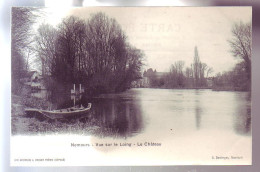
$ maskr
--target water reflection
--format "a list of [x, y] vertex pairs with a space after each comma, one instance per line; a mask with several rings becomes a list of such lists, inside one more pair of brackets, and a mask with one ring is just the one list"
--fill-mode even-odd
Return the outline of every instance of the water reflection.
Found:
[[243, 94], [239, 93], [241, 94], [237, 94], [235, 97], [237, 101], [237, 107], [235, 113], [233, 114], [234, 116], [234, 129], [237, 134], [246, 135], [250, 135], [251, 133], [251, 94], [249, 93]]
[[201, 125], [201, 108], [199, 103], [197, 102], [196, 101], [195, 110], [196, 122], [196, 126], [197, 130], [199, 130]]
[[201, 95], [200, 97], [201, 93], [201, 90], [195, 90], [195, 96], [196, 94], [195, 99], [195, 117], [196, 125], [196, 129], [199, 130], [201, 126], [201, 111], [202, 113], [201, 104]]
[[143, 124], [142, 115], [140, 110], [140, 106], [138, 102], [132, 102], [127, 100], [113, 99], [109, 99], [97, 98], [92, 100], [93, 102], [93, 108], [92, 110], [94, 114], [93, 117], [102, 123], [101, 124], [101, 125], [107, 128], [114, 129], [112, 130], [116, 132], [116, 134], [122, 137], [129, 137], [135, 135], [136, 133], [140, 133], [143, 128]]
[[43, 116], [39, 114], [35, 115], [40, 121], [46, 120], [54, 126], [56, 127], [62, 123], [65, 125], [77, 124], [81, 126], [85, 123], [89, 123], [93, 122], [93, 125], [99, 126], [101, 130], [105, 130], [101, 134], [106, 132], [109, 130], [111, 135], [125, 138], [130, 137], [138, 133], [140, 133], [143, 128], [143, 123], [141, 111], [140, 102], [129, 99], [129, 95], [132, 99], [135, 94], [128, 95], [123, 99], [116, 96], [112, 96], [113, 98], [106, 97], [100, 98], [89, 99], [81, 95], [76, 95], [78, 96], [68, 94], [64, 91], [56, 92], [48, 92], [44, 90], [39, 91], [31, 94], [33, 96], [51, 102], [51, 107], [48, 107], [48, 109], [59, 109], [66, 108], [74, 106], [82, 105], [86, 107], [89, 102], [93, 103], [92, 104], [91, 112], [81, 117], [74, 117], [63, 119], [53, 120], [47, 119]]
[[236, 135], [251, 135], [251, 97], [250, 93], [242, 92], [217, 92], [210, 90], [181, 90], [147, 89], [132, 89], [120, 94], [116, 94], [102, 95], [98, 97], [90, 99], [83, 96], [72, 96], [69, 94], [64, 94], [65, 91], [59, 92], [47, 92], [39, 94], [32, 93], [36, 96], [41, 95], [41, 98], [51, 102], [53, 109], [57, 109], [71, 107], [75, 105], [81, 105], [86, 106], [90, 102], [92, 103], [91, 114], [86, 116], [86, 118], [58, 121], [64, 123], [64, 126], [73, 122], [81, 126], [85, 126], [84, 124], [95, 120], [94, 124], [100, 127], [103, 132], [108, 130], [113, 134], [125, 138], [140, 134], [144, 134], [157, 136], [161, 136], [163, 131], [167, 131], [171, 129], [177, 134], [197, 134], [201, 132], [208, 131], [212, 134], [217, 131], [232, 132]]

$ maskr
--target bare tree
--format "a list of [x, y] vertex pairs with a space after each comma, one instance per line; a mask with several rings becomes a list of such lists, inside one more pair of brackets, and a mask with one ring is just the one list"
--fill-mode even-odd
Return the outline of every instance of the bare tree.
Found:
[[[133, 69], [137, 63], [135, 58], [141, 57], [139, 51], [127, 43], [127, 39], [125, 34], [122, 30], [120, 25], [116, 21], [115, 19], [111, 18], [100, 12], [95, 14], [88, 20], [87, 24], [86, 49], [88, 53], [88, 64], [91, 64], [91, 75], [95, 75], [96, 80], [103, 84], [96, 83], [96, 87], [98, 87], [97, 85], [103, 86], [107, 85], [107, 88], [103, 88], [106, 90], [108, 88], [116, 91], [124, 89], [124, 87], [127, 87], [134, 77], [130, 76], [129, 71]], [[139, 71], [141, 69], [135, 68]], [[93, 80], [92, 83], [95, 83]]]
[[85, 22], [82, 20], [76, 17], [72, 16], [65, 18], [59, 26], [58, 28], [57, 37], [55, 44], [57, 58], [52, 62], [54, 63], [53, 70], [53, 75], [57, 80], [69, 83], [74, 83], [79, 82], [81, 73], [82, 63], [82, 59], [85, 55], [86, 54], [83, 47], [84, 46], [84, 42], [86, 35], [85, 36], [86, 31]]
[[73, 83], [81, 83], [90, 88], [95, 89], [94, 92], [122, 91], [130, 87], [132, 81], [139, 79], [141, 76], [142, 59], [144, 55], [142, 51], [130, 45], [127, 41], [127, 37], [116, 20], [107, 16], [103, 13], [96, 13], [91, 16], [89, 20], [86, 21], [74, 16], [70, 16], [66, 18], [60, 23], [56, 29], [49, 25], [43, 24], [38, 28], [38, 34], [35, 38], [36, 42], [36, 49], [41, 62], [42, 72], [44, 74], [50, 74], [54, 82], [62, 83], [65, 87], [69, 87]]
[[231, 49], [231, 53], [236, 57], [240, 58], [242, 61], [236, 65], [232, 71], [231, 71], [216, 75], [213, 80], [213, 87], [214, 87], [218, 89], [233, 90], [244, 91], [250, 91], [251, 89], [251, 66], [252, 44], [252, 24], [251, 22], [247, 23], [244, 23], [240, 21], [241, 22], [234, 23], [234, 24], [231, 31], [232, 34], [232, 38], [227, 41], [229, 42]]
[[55, 41], [56, 41], [57, 33], [56, 29], [54, 29], [51, 25], [47, 24], [41, 24], [38, 29], [38, 33], [35, 38], [36, 46], [35, 44], [35, 49], [37, 53], [37, 61], [39, 58], [40, 63], [39, 66], [41, 66], [42, 73], [43, 77], [44, 75], [48, 75], [52, 72], [51, 71], [54, 60], [56, 56]]
[[32, 26], [37, 16], [34, 12], [35, 12], [39, 9], [35, 8], [18, 8], [14, 7], [13, 9], [12, 7], [12, 23], [11, 30], [12, 28], [11, 47], [11, 52], [12, 58], [11, 62], [12, 68], [11, 66], [12, 74], [12, 91], [20, 91], [18, 90], [21, 85], [21, 80], [20, 80], [26, 72], [27, 68], [28, 69], [26, 57], [28, 58], [28, 54], [25, 51], [31, 49], [32, 35]]
[[103, 13], [97, 13], [91, 17], [88, 21], [87, 28], [87, 36], [86, 47], [91, 57], [96, 57], [93, 59], [94, 69], [95, 72], [101, 72], [104, 70], [113, 70], [111, 71], [120, 70], [118, 68], [126, 66], [118, 63], [126, 64], [126, 55], [125, 57], [126, 49], [126, 37], [119, 24], [114, 19], [110, 18]]
[[[171, 65], [170, 69], [170, 73], [164, 78], [166, 78], [165, 82], [167, 87], [172, 88], [180, 88], [185, 86], [185, 76], [183, 72], [184, 72], [183, 69], [184, 71], [184, 66], [185, 62], [183, 61], [176, 61], [175, 63]], [[190, 74], [188, 70], [188, 75]]]
[[12, 8], [12, 47], [13, 51], [15, 51], [19, 53], [22, 53], [23, 49], [29, 47], [32, 40], [30, 39], [31, 37], [31, 27], [35, 21], [35, 19], [36, 15], [33, 12], [34, 8], [14, 8], [16, 7]]
[[213, 72], [213, 68], [211, 67], [210, 66], [207, 70], [207, 74], [206, 77], [208, 78], [209, 75]]
[[200, 74], [199, 78], [199, 82], [200, 86], [206, 86], [206, 83], [205, 74], [208, 68], [208, 65], [206, 63], [202, 63], [202, 61], [199, 66], [199, 74]]
[[245, 62], [247, 75], [248, 80], [251, 81], [251, 67], [252, 39], [252, 25], [250, 21], [250, 23], [246, 23], [240, 22], [234, 24], [232, 30], [232, 39], [228, 40], [229, 43], [231, 47], [231, 51], [234, 56], [237, 57], [241, 58]]

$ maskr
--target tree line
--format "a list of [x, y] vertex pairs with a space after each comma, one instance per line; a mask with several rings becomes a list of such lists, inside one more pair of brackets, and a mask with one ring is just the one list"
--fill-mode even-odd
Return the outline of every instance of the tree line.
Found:
[[[36, 8], [12, 8], [12, 40], [11, 45], [12, 59], [11, 63], [12, 67], [12, 93], [18, 93], [23, 84], [22, 78], [29, 72], [29, 60], [33, 55], [37, 58], [33, 61], [33, 65], [37, 64], [41, 71], [43, 77], [48, 88], [55, 89], [62, 87], [68, 87], [72, 88], [72, 84], [82, 84], [89, 90], [96, 93], [119, 92], [131, 87], [131, 83], [136, 80], [141, 78], [142, 61], [144, 56], [144, 52], [136, 48], [129, 43], [126, 35], [116, 20], [107, 16], [103, 13], [92, 14], [88, 19], [84, 20], [74, 16], [65, 17], [57, 27], [47, 24], [41, 24], [38, 29], [36, 35], [33, 31], [32, 27], [39, 17], [40, 10]], [[228, 41], [230, 45], [231, 53], [236, 57], [241, 60], [231, 71], [219, 73], [211, 78], [212, 82], [212, 88], [219, 90], [239, 90], [246, 91], [251, 90], [251, 62], [252, 40], [252, 24], [240, 22], [234, 24], [231, 30], [232, 38]], [[209, 87], [209, 75], [213, 72], [213, 68], [200, 61], [197, 47], [195, 47], [193, 63], [189, 67], [185, 67], [184, 61], [177, 61], [171, 65], [169, 72], [158, 77], [159, 72], [154, 71], [150, 69], [144, 72], [144, 76], [150, 77], [150, 87], [177, 88], [200, 88]]]
[[[73, 84], [82, 84], [90, 92], [97, 93], [120, 92], [130, 88], [131, 82], [141, 77], [141, 72], [142, 62], [144, 55], [143, 51], [136, 48], [129, 43], [126, 35], [116, 20], [107, 16], [103, 13], [99, 12], [91, 15], [89, 19], [84, 20], [74, 16], [69, 16], [65, 18], [55, 27], [49, 24], [41, 24], [38, 29], [37, 33], [34, 37], [32, 51], [34, 52], [37, 59], [33, 62], [37, 64], [45, 81], [47, 88], [52, 89], [59, 89], [60, 87], [71, 88]], [[21, 57], [13, 53], [12, 58], [18, 58], [24, 62], [25, 56]], [[16, 69], [22, 69], [26, 71], [23, 64], [22, 66], [17, 66]], [[16, 10], [13, 16], [17, 22], [16, 16], [18, 13]], [[24, 18], [29, 18], [31, 17], [24, 16]], [[23, 44], [28, 45], [25, 41]], [[30, 14], [30, 10], [29, 12], [25, 14]], [[18, 47], [14, 45], [13, 47]]]
[[151, 68], [144, 72], [143, 76], [148, 77], [150, 82], [150, 87], [174, 88], [205, 88], [209, 87], [209, 85], [207, 81], [208, 76], [213, 72], [213, 68], [208, 66], [206, 63], [201, 62], [199, 56], [197, 47], [195, 47], [194, 54], [194, 58], [193, 62], [190, 66], [185, 68], [185, 62], [183, 61], [177, 61], [173, 64], [171, 66], [169, 72], [165, 73], [161, 73], [156, 71], [156, 70], [151, 69]]
[[178, 61], [171, 65], [170, 71], [166, 73], [162, 76], [155, 70], [151, 69], [151, 68], [144, 72], [143, 76], [148, 77], [150, 82], [149, 87], [172, 88], [211, 88], [215, 90], [247, 91], [251, 91], [251, 66], [252, 44], [252, 26], [251, 22], [248, 23], [238, 22], [233, 24], [231, 31], [232, 37], [231, 39], [227, 40], [230, 46], [230, 51], [234, 57], [239, 59], [240, 61], [234, 66], [232, 70], [226, 72], [218, 73], [214, 76], [209, 77], [212, 72], [213, 72], [213, 68], [208, 66], [206, 63], [201, 62], [198, 53], [197, 47], [195, 47], [194, 58], [193, 63], [188, 67], [184, 68], [184, 61]]
[[123, 91], [130, 87], [131, 82], [141, 77], [141, 72], [142, 60], [144, 53], [127, 42], [127, 37], [116, 20], [107, 16], [103, 13], [96, 13], [91, 16], [89, 20], [85, 20], [72, 16], [66, 18], [55, 28], [48, 24], [42, 24], [38, 30], [38, 34], [35, 38], [36, 42], [36, 50], [41, 63], [43, 76], [50, 76], [55, 82], [62, 83], [69, 86], [73, 84], [82, 84], [89, 90], [100, 93], [115, 92]]

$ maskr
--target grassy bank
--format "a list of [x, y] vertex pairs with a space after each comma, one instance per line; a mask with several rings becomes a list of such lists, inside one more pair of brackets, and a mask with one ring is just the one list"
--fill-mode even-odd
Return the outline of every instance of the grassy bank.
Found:
[[47, 135], [64, 134], [89, 135], [94, 135], [100, 137], [106, 137], [108, 136], [117, 137], [117, 134], [113, 130], [99, 126], [97, 121], [95, 119], [79, 120], [66, 121], [62, 120], [52, 120], [45, 118], [33, 116], [29, 117], [25, 116], [19, 116], [17, 117], [12, 117], [12, 134], [15, 135]]
[[12, 135], [43, 135], [62, 134], [66, 134], [89, 135], [94, 135], [100, 137], [106, 137], [108, 136], [117, 137], [117, 132], [109, 128], [104, 127], [100, 122], [93, 118], [94, 115], [92, 111], [89, 112], [89, 114], [86, 114], [86, 118], [78, 119], [67, 119], [53, 120], [46, 117], [39, 113], [26, 114], [24, 110], [26, 108], [30, 108], [47, 109], [51, 104], [51, 103], [41, 99], [34, 97], [30, 96], [27, 91], [23, 90], [25, 91], [19, 95], [12, 95], [11, 122], [11, 131]]

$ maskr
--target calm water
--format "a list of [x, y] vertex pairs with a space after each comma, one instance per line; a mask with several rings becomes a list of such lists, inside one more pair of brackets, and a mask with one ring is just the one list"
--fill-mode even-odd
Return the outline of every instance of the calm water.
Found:
[[[216, 165], [232, 165], [242, 164], [247, 165], [251, 164], [252, 156], [251, 115], [251, 102], [250, 94], [245, 92], [237, 92], [202, 90], [184, 90], [180, 89], [176, 90], [164, 89], [141, 89], [131, 89], [123, 93], [101, 95], [91, 99], [81, 98], [75, 99], [75, 104], [80, 104], [87, 105], [88, 101], [92, 103], [91, 114], [76, 123], [58, 122], [57, 125], [50, 125], [56, 127], [73, 125], [76, 130], [72, 133], [81, 137], [79, 143], [90, 143], [94, 144], [99, 143], [114, 143], [133, 146], [94, 147], [97, 151], [95, 162], [102, 162], [102, 164], [113, 164], [122, 160], [125, 165], [145, 165], [143, 164], [151, 165], [155, 164], [168, 165], [197, 165], [201, 164]], [[48, 99], [52, 101], [53, 108], [60, 108], [73, 106], [75, 98], [68, 95], [57, 94], [57, 96], [53, 95], [47, 95]], [[81, 136], [82, 131], [89, 126], [85, 125], [88, 120], [96, 121], [102, 131], [95, 133], [90, 137]], [[157, 143], [161, 146], [136, 146], [140, 143]], [[215, 156], [226, 157], [240, 157], [240, 159], [214, 159]], [[87, 151], [83, 153], [89, 155], [91, 149], [84, 148], [77, 151]], [[85, 162], [93, 162], [92, 155]], [[77, 157], [76, 148], [72, 152]], [[102, 137], [106, 130], [109, 134]], [[38, 93], [37, 97], [42, 97]], [[68, 135], [72, 132], [68, 131]]]
[[251, 135], [251, 104], [250, 95], [245, 92], [219, 92], [208, 90], [179, 90], [157, 89], [131, 89], [121, 94], [105, 95], [99, 97], [93, 100], [93, 109], [97, 118], [105, 125], [107, 126], [116, 128], [121, 135], [126, 136], [131, 136], [140, 133], [150, 133], [154, 135], [162, 135], [161, 131], [171, 131], [178, 134], [187, 133], [192, 134], [200, 131], [201, 130], [223, 130], [238, 135]]
[[[251, 135], [251, 99], [249, 93], [245, 92], [233, 92], [205, 90], [186, 90], [178, 89], [174, 90], [166, 89], [157, 89], [140, 88], [136, 89], [131, 89], [123, 93], [117, 94], [109, 94], [101, 95], [92, 99], [76, 98], [68, 96], [67, 97], [57, 96], [53, 104], [53, 108], [62, 108], [71, 106], [74, 104], [80, 104], [87, 105], [88, 101], [92, 103], [92, 118], [99, 122], [104, 128], [108, 128], [115, 132], [118, 136], [125, 138], [132, 137], [138, 135], [152, 135], [157, 137], [161, 137], [163, 132], [166, 134], [183, 135], [181, 136], [197, 134], [201, 131], [212, 131], [212, 134], [217, 131], [239, 135], [247, 137]], [[42, 97], [38, 93], [36, 97]]]

